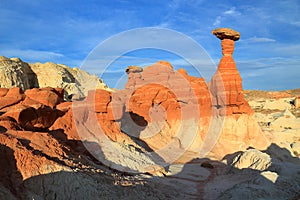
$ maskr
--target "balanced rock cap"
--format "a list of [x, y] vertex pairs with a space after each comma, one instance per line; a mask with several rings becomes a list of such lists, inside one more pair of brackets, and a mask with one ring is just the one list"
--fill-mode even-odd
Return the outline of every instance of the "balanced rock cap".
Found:
[[214, 30], [213, 29], [212, 34], [217, 35], [215, 36], [221, 40], [226, 39], [230, 39], [234, 41], [235, 41], [239, 40], [240, 36], [240, 33], [232, 29], [228, 28], [219, 28]]
[[138, 73], [143, 71], [143, 68], [138, 66], [128, 66], [125, 71], [127, 74], [132, 73]]

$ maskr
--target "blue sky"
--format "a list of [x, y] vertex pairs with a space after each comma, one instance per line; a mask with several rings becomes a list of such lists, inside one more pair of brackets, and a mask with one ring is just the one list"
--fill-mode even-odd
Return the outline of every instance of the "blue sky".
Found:
[[[197, 41], [206, 51], [216, 64], [221, 57], [220, 41], [211, 34], [212, 30], [219, 27], [229, 27], [241, 32], [241, 39], [236, 42], [234, 57], [243, 80], [244, 89], [280, 90], [285, 89], [300, 88], [300, 0], [279, 1], [257, 0], [250, 1], [238, 0], [225, 0], [221, 1], [213, 0], [136, 1], [122, 0], [118, 1], [74, 0], [0, 0], [0, 54], [9, 57], [19, 57], [28, 62], [45, 62], [50, 61], [65, 64], [72, 67], [81, 65], [84, 60], [97, 45], [113, 35], [133, 28], [154, 27], [169, 28], [183, 33]], [[188, 67], [182, 62], [177, 62], [178, 58], [167, 53], [149, 50], [144, 52], [133, 53], [113, 64], [111, 72], [102, 78], [112, 87], [116, 86], [115, 82], [125, 74], [121, 71], [129, 65], [140, 65], [166, 59], [173, 63], [175, 68]]]

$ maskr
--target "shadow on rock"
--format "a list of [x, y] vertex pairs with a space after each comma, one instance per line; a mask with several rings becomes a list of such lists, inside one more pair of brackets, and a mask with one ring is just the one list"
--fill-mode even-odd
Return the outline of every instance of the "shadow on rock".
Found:
[[0, 194], [0, 199], [16, 199], [13, 197], [20, 198], [22, 197], [20, 195], [22, 191], [22, 180], [23, 180], [22, 176], [18, 170], [16, 164], [16, 160], [14, 156], [14, 151], [10, 148], [2, 144], [0, 144]]

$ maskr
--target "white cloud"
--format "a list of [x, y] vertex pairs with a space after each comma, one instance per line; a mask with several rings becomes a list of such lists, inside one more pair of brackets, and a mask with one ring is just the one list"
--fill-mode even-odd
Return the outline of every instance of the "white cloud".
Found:
[[167, 28], [171, 27], [170, 22], [166, 21], [163, 21], [161, 22], [157, 25], [154, 27], [163, 28]]
[[242, 42], [255, 43], [261, 43], [272, 42], [276, 42], [276, 40], [271, 38], [263, 37], [255, 37], [257, 36], [246, 39], [240, 41]]
[[[272, 49], [273, 52], [281, 55], [282, 56], [289, 57], [293, 57], [293, 60], [296, 60], [295, 57], [298, 58], [299, 58], [300, 52], [299, 54], [300, 50], [300, 44], [280, 44], [278, 45]], [[298, 63], [300, 63], [299, 61], [298, 59]]]
[[270, 58], [264, 57], [266, 58], [244, 60], [236, 61], [238, 68], [243, 79], [243, 83], [244, 89], [251, 89], [276, 90], [291, 89], [300, 87], [298, 79], [298, 75], [300, 72], [299, 63], [299, 59], [290, 59], [283, 57], [268, 57]]
[[236, 16], [242, 14], [240, 12], [236, 11], [236, 7], [231, 7], [230, 9], [223, 12], [224, 15], [229, 15]]
[[229, 17], [235, 17], [241, 15], [241, 13], [235, 9], [237, 8], [235, 7], [231, 7], [231, 8], [221, 13], [221, 15], [217, 16], [213, 24], [213, 26], [220, 26], [220, 25], [222, 21], [227, 19]]
[[64, 57], [64, 55], [59, 53], [48, 51], [42, 51], [29, 49], [25, 50], [19, 49], [9, 49], [7, 50], [0, 50], [0, 55], [3, 55], [9, 57], [18, 57], [25, 60], [32, 61], [41, 60], [45, 61], [46, 60], [51, 61], [51, 60]]
[[296, 22], [291, 22], [291, 24], [296, 26], [300, 26], [300, 21], [294, 21]]
[[168, 7], [173, 11], [177, 10], [179, 7], [181, 2], [179, 1], [181, 0], [175, 0], [171, 1], [168, 5]]
[[222, 23], [221, 22], [222, 17], [220, 16], [218, 16], [215, 20], [213, 24], [213, 26], [218, 26]]

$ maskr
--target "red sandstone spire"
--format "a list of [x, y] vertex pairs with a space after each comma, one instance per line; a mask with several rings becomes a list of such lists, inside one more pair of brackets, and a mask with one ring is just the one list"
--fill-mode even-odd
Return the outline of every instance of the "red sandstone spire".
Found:
[[210, 88], [212, 95], [213, 101], [213, 105], [218, 108], [220, 108], [220, 114], [223, 115], [226, 113], [229, 114], [234, 114], [251, 113], [253, 112], [247, 102], [244, 98], [242, 91], [242, 80], [238, 71], [235, 63], [232, 56], [234, 49], [234, 41], [237, 41], [240, 37], [240, 33], [231, 29], [227, 28], [220, 28], [212, 31], [213, 34], [221, 40], [222, 52], [223, 56], [221, 59], [216, 72], [212, 78], [210, 84]]

